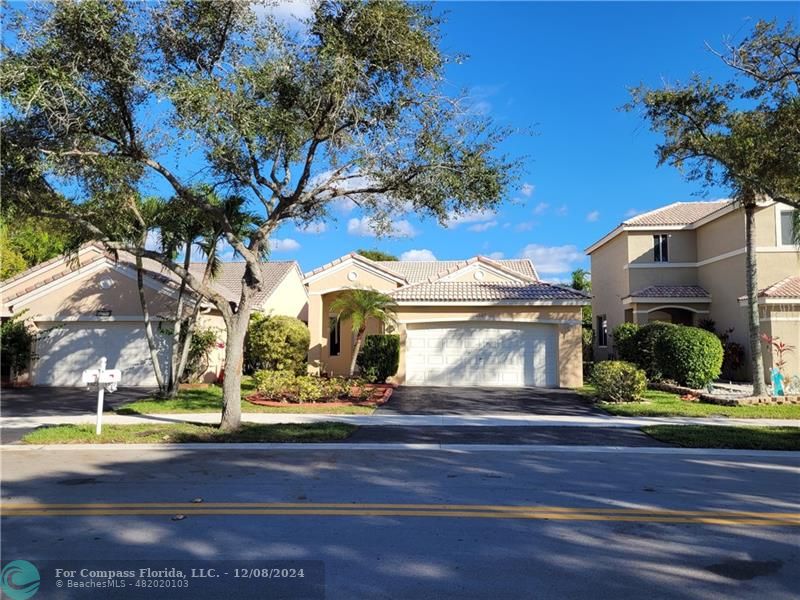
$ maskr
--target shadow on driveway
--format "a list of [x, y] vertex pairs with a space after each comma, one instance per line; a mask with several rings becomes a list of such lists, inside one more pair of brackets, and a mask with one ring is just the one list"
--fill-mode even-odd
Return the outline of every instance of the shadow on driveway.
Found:
[[594, 416], [607, 414], [593, 406], [591, 401], [573, 391], [564, 389], [520, 388], [450, 387], [402, 386], [395, 390], [388, 402], [377, 409], [376, 414], [469, 415], [494, 414], [529, 414], [567, 416]]
[[[0, 416], [5, 417], [23, 417], [77, 415], [96, 412], [97, 392], [75, 387], [30, 387], [28, 388], [5, 388], [0, 391]], [[105, 393], [104, 405], [107, 410], [116, 408], [129, 402], [152, 396], [156, 390], [149, 388], [140, 388], [128, 387], [119, 389], [113, 393]]]

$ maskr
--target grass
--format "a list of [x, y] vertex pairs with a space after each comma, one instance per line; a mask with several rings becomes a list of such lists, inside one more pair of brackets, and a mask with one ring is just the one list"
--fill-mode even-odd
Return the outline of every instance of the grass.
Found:
[[[222, 410], [222, 390], [220, 386], [212, 385], [206, 388], [181, 390], [176, 399], [165, 399], [149, 398], [126, 404], [115, 410], [116, 414], [205, 413], [216, 413]], [[288, 404], [284, 406], [274, 407], [255, 405], [244, 400], [245, 396], [255, 391], [255, 386], [251, 377], [245, 375], [242, 382], [242, 413], [288, 413], [343, 414], [370, 414], [375, 411], [375, 406], [328, 406], [296, 404]]]
[[800, 428], [792, 427], [739, 427], [688, 425], [655, 425], [643, 427], [642, 431], [660, 441], [693, 448], [715, 448], [800, 451]]
[[[622, 416], [666, 417], [671, 416], [702, 417], [722, 416], [740, 418], [800, 419], [800, 405], [762, 405], [740, 406], [725, 406], [700, 402], [690, 402], [681, 400], [680, 396], [672, 393], [654, 390], [646, 390], [643, 401], [624, 403], [597, 402], [598, 407], [613, 415]], [[594, 389], [592, 385], [587, 385], [577, 391], [585, 396], [594, 397]]]
[[324, 442], [342, 440], [350, 436], [357, 427], [349, 424], [326, 422], [307, 424], [260, 424], [246, 423], [236, 432], [223, 432], [214, 425], [187, 423], [163, 424], [112, 425], [104, 426], [101, 436], [95, 435], [95, 425], [61, 425], [41, 427], [23, 437], [22, 442], [28, 444], [104, 444], [111, 443], [126, 444], [149, 443], [204, 443], [208, 442], [221, 443], [244, 442]]

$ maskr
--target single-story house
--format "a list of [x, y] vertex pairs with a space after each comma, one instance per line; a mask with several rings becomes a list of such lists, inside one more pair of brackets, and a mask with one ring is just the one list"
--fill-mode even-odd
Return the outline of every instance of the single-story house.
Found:
[[[48, 332], [37, 340], [34, 359], [28, 374], [30, 384], [46, 386], [80, 386], [82, 371], [97, 365], [101, 357], [107, 357], [109, 368], [122, 369], [124, 386], [155, 386], [155, 378], [144, 330], [143, 316], [137, 288], [135, 263], [132, 256], [121, 253], [117, 261], [98, 244], [86, 244], [70, 260], [60, 257], [45, 262], [0, 283], [0, 318], [23, 313], [39, 330]], [[295, 261], [275, 262], [263, 262], [264, 288], [256, 298], [256, 310], [267, 313], [288, 315], [306, 320], [307, 298], [299, 266]], [[156, 262], [146, 260], [144, 283], [148, 307], [159, 344], [169, 344], [178, 286], [178, 279]], [[231, 302], [238, 301], [244, 262], [223, 263], [212, 285]], [[220, 343], [225, 341], [224, 322], [211, 304], [202, 306], [198, 327], [218, 330]], [[210, 354], [205, 380], [214, 380], [224, 365], [224, 344]], [[202, 274], [204, 263], [194, 263], [190, 268]]]
[[[313, 371], [338, 375], [347, 374], [352, 352], [352, 334], [350, 322], [338, 320], [331, 310], [331, 303], [345, 290], [358, 287], [375, 289], [393, 297], [399, 308], [395, 328], [401, 339], [400, 364], [395, 382], [410, 385], [578, 387], [582, 384], [581, 307], [590, 303], [589, 296], [573, 289], [540, 281], [531, 260], [494, 260], [481, 256], [463, 260], [441, 261], [373, 261], [354, 252], [306, 273], [304, 281], [308, 290], [308, 322], [311, 338], [309, 362]], [[384, 333], [386, 328], [376, 321], [368, 325], [368, 333]]]

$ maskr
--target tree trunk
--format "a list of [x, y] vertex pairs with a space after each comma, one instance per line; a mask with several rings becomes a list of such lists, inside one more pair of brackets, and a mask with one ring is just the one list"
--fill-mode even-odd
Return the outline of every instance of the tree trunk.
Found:
[[755, 212], [756, 206], [753, 201], [747, 201], [745, 205], [746, 227], [746, 271], [747, 305], [750, 350], [751, 356], [751, 366], [753, 382], [753, 395], [760, 396], [767, 394], [764, 378], [764, 367], [760, 334], [760, 325], [758, 303], [758, 294], [755, 227]]
[[[173, 398], [177, 395], [182, 370], [179, 366], [180, 359], [183, 354], [182, 350], [191, 342], [191, 339], [181, 339], [183, 327], [183, 316], [184, 300], [187, 286], [185, 280], [181, 278], [175, 312], [175, 319], [173, 328], [174, 332], [169, 363], [169, 378], [167, 384], [167, 396]], [[191, 263], [191, 241], [188, 241], [185, 246], [184, 269], [188, 271]]]
[[244, 351], [243, 347], [249, 321], [249, 306], [245, 311], [235, 313], [226, 324], [226, 349], [223, 386], [223, 405], [220, 429], [224, 431], [235, 431], [241, 426], [241, 386], [243, 357]]
[[350, 369], [349, 373], [350, 377], [354, 376], [357, 360], [358, 355], [362, 346], [366, 327], [361, 327], [357, 333], [356, 339], [353, 350], [353, 354], [351, 358]]
[[142, 257], [138, 256], [136, 258], [137, 284], [138, 292], [143, 315], [146, 338], [157, 384], [159, 389], [159, 393], [163, 395], [166, 390], [165, 382], [161, 369], [156, 346], [152, 329], [152, 324], [150, 319], [149, 310], [144, 290]]

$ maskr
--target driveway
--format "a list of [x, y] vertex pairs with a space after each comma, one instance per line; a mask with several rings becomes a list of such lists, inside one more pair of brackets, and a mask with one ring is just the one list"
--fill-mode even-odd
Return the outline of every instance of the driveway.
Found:
[[[12, 388], [0, 390], [0, 414], [4, 417], [13, 417], [77, 415], [96, 412], [97, 391], [90, 391], [85, 388], [65, 387], [30, 387], [28, 388]], [[105, 409], [111, 409], [132, 401], [151, 396], [155, 390], [148, 388], [129, 388], [119, 388], [115, 393], [105, 393], [104, 403]]]
[[403, 386], [395, 390], [389, 401], [378, 409], [375, 414], [469, 415], [496, 414], [530, 414], [568, 416], [594, 416], [607, 414], [597, 408], [586, 398], [570, 390], [537, 388], [500, 388]]

